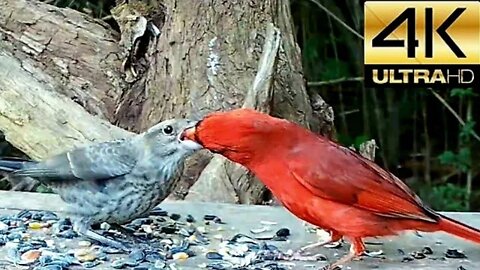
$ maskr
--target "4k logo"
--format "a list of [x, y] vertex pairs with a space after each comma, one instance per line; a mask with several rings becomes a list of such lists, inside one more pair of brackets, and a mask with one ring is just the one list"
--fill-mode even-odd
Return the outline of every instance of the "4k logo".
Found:
[[365, 82], [368, 86], [379, 86], [411, 85], [426, 86], [438, 85], [451, 86], [467, 86], [478, 85], [480, 78], [476, 78], [477, 73], [480, 62], [480, 24], [479, 19], [480, 3], [471, 1], [366, 1], [365, 6]]

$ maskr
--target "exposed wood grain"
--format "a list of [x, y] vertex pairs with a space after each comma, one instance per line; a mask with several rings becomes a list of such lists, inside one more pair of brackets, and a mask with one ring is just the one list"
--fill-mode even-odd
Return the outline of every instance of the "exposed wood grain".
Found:
[[47, 84], [31, 75], [36, 72], [34, 67], [29, 66], [27, 62], [22, 63], [16, 58], [6, 52], [0, 51], [0, 97], [0, 128], [3, 132], [7, 140], [34, 159], [44, 158], [82, 144], [98, 141], [102, 141], [129, 136], [131, 133], [112, 125], [106, 121], [90, 114], [79, 105], [54, 90], [51, 85]]
[[0, 71], [0, 129], [10, 143], [34, 159], [41, 159], [82, 144], [98, 141], [104, 141], [127, 136], [131, 133], [111, 125], [106, 119], [114, 108], [115, 98], [121, 94], [121, 79], [114, 66], [120, 65], [120, 60], [115, 57], [115, 53], [118, 49], [117, 42], [108, 26], [85, 15], [70, 9], [62, 9], [35, 1], [15, 0], [0, 1]]
[[0, 51], [9, 53], [20, 61], [26, 70], [41, 83], [50, 86], [54, 91], [62, 94], [80, 104], [91, 114], [106, 118], [113, 114], [116, 100], [122, 93], [124, 85], [119, 69], [122, 61], [117, 55], [119, 48], [115, 32], [106, 24], [87, 15], [68, 8], [60, 8], [37, 1], [17, 0], [2, 0], [0, 4]]

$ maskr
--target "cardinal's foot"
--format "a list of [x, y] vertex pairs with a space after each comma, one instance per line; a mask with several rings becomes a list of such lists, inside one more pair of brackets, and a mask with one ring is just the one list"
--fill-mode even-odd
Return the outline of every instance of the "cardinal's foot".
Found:
[[345, 264], [350, 262], [355, 259], [360, 257], [365, 251], [365, 246], [361, 238], [353, 238], [352, 240], [352, 244], [350, 248], [350, 252], [348, 254], [337, 261], [329, 265], [325, 266], [322, 270], [326, 269], [327, 270], [333, 270], [340, 268]]
[[338, 233], [334, 231], [330, 231], [330, 237], [324, 241], [321, 241], [316, 243], [310, 244], [300, 248], [296, 253], [301, 254], [307, 250], [318, 247], [322, 247], [322, 246], [334, 248], [341, 246], [341, 242], [338, 242], [341, 240], [343, 236]]

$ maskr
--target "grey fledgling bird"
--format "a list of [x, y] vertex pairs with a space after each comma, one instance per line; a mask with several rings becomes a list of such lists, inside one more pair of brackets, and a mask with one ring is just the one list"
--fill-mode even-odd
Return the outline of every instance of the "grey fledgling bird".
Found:
[[143, 133], [130, 138], [95, 144], [75, 149], [52, 157], [41, 162], [12, 159], [0, 159], [0, 170], [9, 172], [8, 177], [13, 183], [15, 178], [32, 177], [51, 187], [68, 205], [68, 212], [76, 232], [99, 242], [118, 248], [125, 248], [123, 244], [98, 234], [91, 230], [90, 224], [105, 222], [116, 224], [124, 224], [134, 219], [145, 215], [168, 196], [177, 180], [185, 159], [201, 146], [188, 140], [180, 140], [180, 135], [184, 129], [193, 126], [196, 122], [185, 120], [176, 120], [172, 119], [159, 123]]

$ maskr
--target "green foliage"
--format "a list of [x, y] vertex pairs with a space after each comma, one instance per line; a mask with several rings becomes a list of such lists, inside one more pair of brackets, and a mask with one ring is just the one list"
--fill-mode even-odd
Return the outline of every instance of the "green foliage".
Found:
[[4, 179], [0, 179], [0, 190], [6, 190], [10, 188], [10, 184], [9, 183], [6, 179], [7, 178], [2, 178]]
[[321, 69], [320, 68], [320, 72], [319, 76], [321, 80], [332, 80], [344, 77], [348, 77], [349, 75], [348, 69], [348, 64], [340, 60], [335, 59], [331, 58], [328, 58], [323, 61], [323, 65]]
[[460, 171], [465, 173], [466, 172], [471, 168], [471, 153], [470, 148], [466, 147], [464, 147], [460, 149], [458, 153], [455, 153], [449, 150], [448, 150], [444, 152], [438, 157], [440, 161], [441, 164], [454, 166], [454, 167]]
[[50, 188], [42, 184], [40, 185], [36, 188], [36, 192], [43, 193], [53, 193], [53, 190]]
[[467, 89], [459, 88], [455, 88], [450, 91], [450, 96], [453, 97], [466, 97], [477, 96], [477, 94], [473, 92], [473, 89], [471, 88], [465, 88]]
[[419, 192], [421, 197], [434, 209], [445, 211], [468, 211], [467, 197], [467, 193], [465, 188], [449, 183], [442, 185], [432, 186], [434, 187], [426, 186], [422, 187]]
[[460, 134], [459, 132], [460, 140], [462, 143], [466, 143], [470, 138], [471, 137], [473, 132], [474, 132], [474, 129], [476, 122], [472, 120], [468, 120], [470, 121], [466, 121], [464, 126], [461, 129]]
[[[448, 166], [452, 166], [460, 173], [467, 175], [467, 181], [465, 191], [465, 196], [464, 201], [468, 211], [469, 209], [472, 191], [472, 166], [473, 162], [472, 155], [472, 149], [471, 138], [475, 131], [475, 121], [471, 119], [472, 99], [476, 95], [471, 88], [464, 89], [460, 88], [455, 88], [450, 91], [450, 97], [457, 97], [462, 101], [467, 100], [467, 111], [465, 124], [459, 129], [458, 136], [458, 151], [456, 152], [449, 150], [444, 151], [438, 158], [439, 158], [440, 163]], [[454, 204], [457, 202], [454, 201], [449, 204]], [[450, 198], [445, 198], [446, 202]]]
[[358, 135], [360, 136], [356, 136], [354, 140], [353, 145], [356, 149], [359, 149], [360, 145], [365, 142], [371, 139], [371, 138], [367, 137], [369, 136], [363, 135]]
[[353, 138], [348, 136], [344, 134], [339, 134], [338, 137], [338, 141], [343, 145], [352, 146], [356, 149], [359, 149], [360, 145], [365, 142], [371, 139], [371, 138], [365, 135], [361, 135], [353, 137]]

